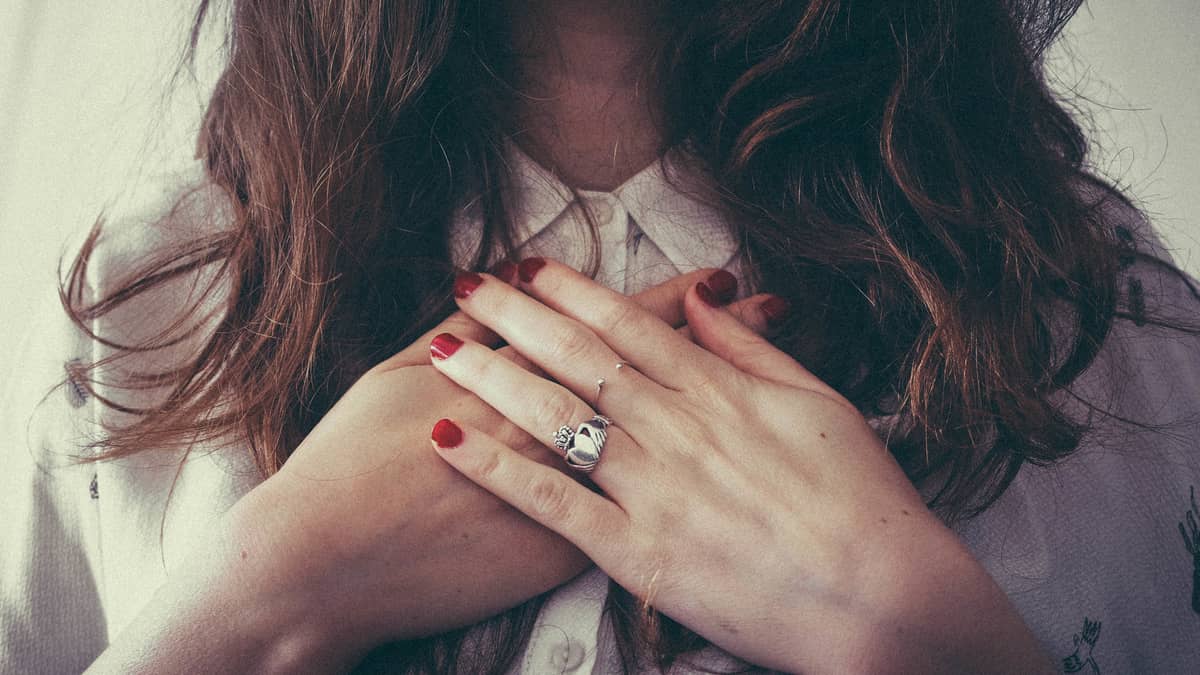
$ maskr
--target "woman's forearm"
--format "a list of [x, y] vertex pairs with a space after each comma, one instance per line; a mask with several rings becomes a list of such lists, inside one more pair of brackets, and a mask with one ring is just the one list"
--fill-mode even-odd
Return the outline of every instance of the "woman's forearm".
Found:
[[315, 641], [307, 640], [300, 633], [292, 634], [283, 626], [272, 625], [241, 606], [209, 597], [183, 598], [177, 590], [164, 587], [134, 620], [88, 669], [87, 673], [162, 673], [195, 672], [215, 673], [270, 672], [292, 672], [304, 664], [316, 665], [320, 652]]
[[331, 646], [337, 644], [330, 636], [322, 608], [300, 596], [272, 590], [270, 561], [273, 557], [253, 549], [255, 556], [243, 556], [243, 543], [257, 539], [253, 532], [238, 527], [226, 516], [221, 526], [193, 548], [193, 554], [180, 566], [171, 570], [169, 581], [158, 590], [146, 606], [89, 668], [87, 673], [163, 673], [202, 672], [206, 673], [285, 672], [346, 669], [350, 655], [333, 653]]

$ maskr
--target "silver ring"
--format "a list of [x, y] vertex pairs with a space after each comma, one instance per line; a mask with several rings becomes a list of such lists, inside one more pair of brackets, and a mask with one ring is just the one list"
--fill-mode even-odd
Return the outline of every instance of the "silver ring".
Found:
[[568, 425], [562, 425], [555, 434], [554, 442], [556, 447], [564, 451], [567, 464], [573, 468], [589, 474], [599, 462], [607, 437], [607, 428], [612, 422], [610, 418], [597, 414], [589, 420], [582, 423], [573, 431]]
[[558, 429], [554, 435], [554, 445], [565, 453], [568, 449], [575, 432], [575, 430], [565, 424]]
[[[594, 407], [598, 408], [600, 399], [602, 392], [602, 388], [606, 383], [606, 378], [598, 378], [596, 383], [597, 391], [594, 400]], [[616, 364], [615, 370], [620, 371], [622, 367], [629, 365], [629, 363], [625, 361], [621, 361]]]

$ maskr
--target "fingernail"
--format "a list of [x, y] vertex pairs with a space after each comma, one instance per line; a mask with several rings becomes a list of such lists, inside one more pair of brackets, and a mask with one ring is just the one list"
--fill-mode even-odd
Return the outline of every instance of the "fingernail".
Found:
[[711, 307], [717, 308], [721, 306], [721, 303], [711, 289], [703, 282], [696, 283], [696, 292], [698, 296], [703, 302]]
[[511, 285], [517, 280], [518, 272], [518, 266], [511, 261], [505, 260], [498, 265], [494, 275]]
[[463, 436], [462, 430], [455, 424], [451, 420], [442, 418], [434, 426], [431, 433], [432, 440], [436, 443], [439, 448], [452, 448], [456, 447], [461, 443]]
[[467, 297], [483, 282], [483, 278], [478, 274], [471, 272], [461, 272], [456, 278], [454, 284], [454, 294], [456, 298], [462, 299]]
[[705, 283], [717, 298], [724, 304], [730, 302], [735, 297], [738, 283], [736, 277], [727, 271], [723, 270], [718, 270], [707, 279]]
[[522, 281], [527, 283], [531, 281], [540, 269], [545, 266], [546, 262], [542, 257], [530, 257], [521, 261], [519, 265], [519, 276]]
[[452, 334], [448, 333], [441, 333], [434, 338], [430, 345], [431, 356], [436, 359], [443, 360], [453, 355], [462, 345], [463, 341]]
[[790, 311], [790, 303], [785, 299], [776, 295], [770, 295], [760, 306], [761, 310], [765, 316], [769, 326], [775, 327], [782, 323]]

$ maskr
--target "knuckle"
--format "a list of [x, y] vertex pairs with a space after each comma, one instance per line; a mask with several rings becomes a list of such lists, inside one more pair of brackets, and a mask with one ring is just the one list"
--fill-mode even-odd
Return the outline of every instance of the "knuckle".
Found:
[[520, 292], [503, 283], [493, 285], [485, 284], [483, 285], [493, 292], [488, 295], [487, 302], [491, 314], [495, 316], [504, 316], [512, 313], [515, 294]]
[[591, 345], [591, 341], [582, 326], [568, 324], [553, 331], [549, 344], [549, 355], [552, 360], [558, 363], [566, 363], [579, 358], [586, 354]]
[[559, 522], [565, 519], [570, 513], [568, 501], [569, 495], [565, 482], [547, 477], [539, 477], [531, 482], [529, 489], [530, 505], [535, 518], [553, 522]]
[[556, 430], [562, 425], [571, 425], [576, 415], [576, 407], [573, 401], [562, 395], [551, 395], [543, 398], [536, 405], [535, 419], [539, 420], [546, 429]]
[[726, 308], [737, 318], [739, 322], [748, 327], [756, 332], [761, 333], [765, 331], [767, 327], [766, 321], [759, 306], [761, 302], [758, 295], [735, 302]]
[[[740, 372], [724, 373], [723, 379], [710, 375], [702, 375], [689, 382], [685, 389], [685, 396], [700, 407], [706, 415], [727, 416], [741, 416], [745, 411], [745, 401], [735, 392], [745, 392], [747, 388], [743, 384], [743, 376]], [[704, 419], [698, 418], [693, 421], [699, 424]]]
[[547, 264], [539, 273], [537, 279], [540, 290], [543, 295], [553, 297], [559, 296], [565, 292], [566, 285], [570, 277], [566, 274], [558, 267], [558, 263], [550, 259], [547, 259]]
[[505, 418], [497, 415], [498, 419], [493, 419], [493, 426], [490, 431], [492, 436], [501, 443], [528, 457], [537, 458], [544, 455], [545, 451], [541, 444], [534, 439], [524, 430]]
[[460, 350], [459, 354], [466, 356], [467, 365], [475, 380], [480, 381], [503, 377], [506, 371], [501, 368], [500, 357], [494, 352], [485, 348], [478, 351], [474, 349], [475, 345], [465, 345], [471, 348]]
[[480, 455], [477, 460], [475, 472], [478, 477], [485, 482], [492, 481], [498, 478], [502, 468], [502, 464], [499, 454], [495, 452], [488, 452]]
[[729, 383], [723, 383], [709, 375], [705, 374], [698, 376], [689, 383], [688, 391], [694, 398], [706, 403], [723, 402], [725, 397], [725, 390]]
[[641, 321], [644, 317], [645, 310], [632, 302], [624, 299], [609, 303], [605, 303], [605, 306], [591, 314], [592, 325], [600, 335], [610, 335], [621, 330], [629, 328], [632, 323]]

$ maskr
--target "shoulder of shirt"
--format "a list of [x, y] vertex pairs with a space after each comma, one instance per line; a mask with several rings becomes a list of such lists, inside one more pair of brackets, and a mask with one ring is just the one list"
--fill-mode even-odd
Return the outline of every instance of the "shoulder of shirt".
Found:
[[[102, 215], [101, 228], [87, 259], [83, 302], [88, 303], [107, 298], [161, 263], [168, 270], [177, 263], [171, 262], [180, 249], [191, 244], [201, 245], [226, 231], [231, 223], [231, 203], [225, 191], [208, 177], [200, 161], [147, 171], [131, 182], [124, 192], [112, 200]], [[194, 308], [217, 266], [210, 264], [175, 276], [134, 296], [93, 320], [93, 330], [104, 338], [129, 343], [148, 339], [178, 318], [180, 312], [214, 307], [220, 294], [213, 294], [201, 305]], [[77, 233], [77, 240], [70, 248], [72, 260], [91, 227]]]
[[[99, 299], [139, 271], [150, 261], [167, 254], [180, 245], [222, 233], [230, 224], [230, 204], [227, 194], [207, 176], [200, 161], [180, 165], [157, 168], [138, 177], [105, 208], [100, 235], [88, 260], [86, 280], [91, 295]], [[76, 254], [91, 225], [76, 232], [70, 250]]]
[[[147, 372], [177, 366], [197, 351], [210, 332], [193, 329], [220, 316], [227, 286], [210, 284], [218, 265], [210, 264], [182, 273], [136, 294], [76, 326], [52, 287], [41, 305], [40, 338], [30, 342], [26, 351], [30, 378], [44, 387], [62, 385], [37, 404], [41, 415], [65, 415], [93, 436], [99, 430], [91, 424], [103, 417], [110, 420], [120, 416], [114, 410], [100, 405], [74, 379], [83, 376], [82, 367], [125, 351], [106, 342], [129, 347], [149, 342], [174, 343], [134, 354], [128, 361], [120, 360], [90, 373], [97, 392], [131, 405], [147, 404], [166, 390], [131, 391], [111, 388], [116, 373]], [[179, 247], [219, 234], [229, 225], [230, 203], [223, 190], [208, 179], [200, 162], [143, 172], [103, 208], [99, 233], [88, 256], [79, 294], [72, 303], [82, 309], [112, 296], [158, 262], [166, 263]], [[59, 276], [69, 294], [68, 272], [95, 224], [89, 220], [69, 235]]]
[[[92, 228], [94, 218], [75, 227], [64, 243], [57, 279], [52, 269], [35, 288], [34, 316], [20, 317], [26, 337], [10, 357], [15, 376], [0, 396], [0, 423], [15, 442], [7, 466], [32, 460], [41, 465], [61, 466], [69, 462], [82, 444], [95, 438], [97, 430], [93, 425], [97, 409], [94, 399], [82, 385], [83, 367], [107, 355], [108, 350], [90, 336], [87, 330], [105, 339], [120, 338], [127, 330], [114, 328], [114, 323], [103, 317], [75, 324], [58, 296], [60, 282], [69, 295], [68, 274]], [[75, 306], [86, 306], [109, 294], [147, 259], [186, 237], [188, 230], [205, 221], [200, 212], [211, 211], [215, 196], [198, 164], [146, 172], [109, 203], [102, 214], [102, 226], [86, 268]], [[168, 325], [167, 301], [150, 304], [135, 302], [118, 312], [124, 324], [141, 326], [145, 333], [150, 325]]]

